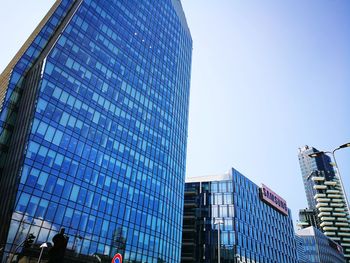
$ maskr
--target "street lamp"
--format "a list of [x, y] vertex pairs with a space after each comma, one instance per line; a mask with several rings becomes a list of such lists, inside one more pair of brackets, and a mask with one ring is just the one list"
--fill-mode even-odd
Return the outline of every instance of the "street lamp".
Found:
[[99, 255], [98, 256], [95, 252], [93, 255], [92, 253], [92, 257], [93, 257], [100, 263], [102, 262], [102, 260]]
[[40, 246], [41, 250], [37, 263], [40, 263], [41, 261], [42, 256], [44, 249], [52, 246], [53, 245], [49, 242], [46, 242], [44, 243]]
[[339, 169], [336, 158], [335, 157], [335, 152], [341, 149], [345, 148], [350, 147], [350, 143], [346, 143], [346, 144], [341, 145], [333, 150], [334, 151], [322, 151], [309, 154], [308, 156], [312, 158], [315, 158], [325, 154], [331, 154], [333, 158], [335, 166], [338, 176], [340, 183], [341, 188], [343, 192], [347, 209], [348, 213], [350, 212], [349, 207], [350, 209], [346, 193], [344, 186]]
[[216, 219], [215, 220], [214, 225], [218, 225], [218, 263], [220, 263], [221, 258], [220, 251], [221, 247], [220, 244], [221, 246], [220, 241], [220, 224], [223, 224], [224, 223], [222, 219], [220, 218]]
[[78, 254], [77, 248], [77, 244], [78, 238], [80, 241], [84, 239], [83, 238], [79, 233], [80, 232], [76, 232], [74, 238], [73, 246], [72, 248], [75, 253], [75, 256], [78, 256], [79, 252]]
[[26, 247], [30, 247], [33, 243], [36, 237], [33, 233], [30, 233], [15, 249], [12, 255], [10, 262], [12, 262], [15, 255], [18, 249], [23, 245]]

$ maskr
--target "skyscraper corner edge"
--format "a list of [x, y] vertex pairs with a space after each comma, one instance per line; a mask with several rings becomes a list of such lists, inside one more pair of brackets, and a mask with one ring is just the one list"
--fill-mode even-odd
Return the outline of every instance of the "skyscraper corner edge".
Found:
[[[51, 234], [64, 226], [70, 239], [66, 249], [89, 256], [94, 253], [105, 254], [108, 258], [115, 252], [122, 253], [125, 260], [137, 260], [141, 257], [144, 262], [178, 262], [181, 242], [183, 180], [185, 176], [185, 170], [189, 88], [192, 41], [180, 16], [175, 10], [171, 0], [158, 2], [144, 1], [127, 1], [91, 0], [84, 1], [46, 57], [43, 71], [36, 71], [37, 82], [25, 90], [38, 90], [31, 102], [33, 107], [26, 116], [29, 124], [24, 133], [29, 135], [19, 138], [26, 149], [15, 149], [17, 156], [24, 156], [24, 160], [16, 173], [18, 184], [16, 195], [16, 205], [11, 205], [12, 219], [6, 241], [6, 253], [12, 253], [22, 235], [23, 225], [36, 232], [37, 242], [48, 241], [52, 238]], [[39, 220], [46, 223], [37, 228], [30, 223]], [[73, 0], [62, 0], [69, 3]]]
[[183, 8], [181, 1], [182, 0], [171, 0], [173, 6], [184, 28], [189, 36], [190, 36], [191, 40], [192, 40], [191, 32], [190, 31], [187, 21]]
[[8, 84], [10, 80], [11, 74], [13, 69], [23, 55], [29, 47], [32, 42], [37, 36], [48, 21], [52, 15], [58, 7], [62, 0], [55, 0], [54, 4], [53, 5], [49, 10], [45, 16], [41, 21], [18, 51], [14, 56], [9, 63], [5, 68], [0, 74], [0, 112], [2, 109], [3, 103], [5, 98]]

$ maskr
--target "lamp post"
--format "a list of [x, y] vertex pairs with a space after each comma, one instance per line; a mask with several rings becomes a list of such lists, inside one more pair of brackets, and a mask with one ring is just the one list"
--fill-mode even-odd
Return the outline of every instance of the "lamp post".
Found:
[[216, 219], [215, 220], [214, 225], [218, 225], [218, 263], [220, 263], [221, 259], [220, 251], [221, 247], [220, 240], [220, 224], [223, 224], [224, 223], [222, 219], [220, 218]]
[[34, 240], [36, 237], [33, 233], [29, 233], [31, 234], [28, 234], [26, 238], [16, 247], [12, 255], [10, 262], [12, 262], [15, 255], [18, 249], [23, 245], [26, 247], [27, 246], [31, 246], [33, 244]]
[[346, 192], [344, 186], [339, 169], [335, 156], [335, 152], [341, 149], [345, 148], [350, 147], [350, 143], [346, 143], [336, 148], [332, 151], [322, 151], [313, 153], [308, 155], [309, 157], [314, 158], [318, 157], [324, 154], [331, 154], [333, 158], [336, 170], [340, 183], [341, 188], [344, 195], [344, 197], [348, 213], [350, 212], [349, 207], [350, 209], [349, 205]]
[[42, 256], [44, 249], [52, 246], [50, 242], [46, 242], [44, 243], [40, 246], [41, 250], [37, 263], [40, 263], [41, 261]]
[[79, 252], [78, 254], [77, 247], [77, 242], [79, 238], [80, 242], [83, 238], [79, 233], [80, 232], [76, 232], [74, 238], [73, 246], [72, 248], [75, 253], [75, 256], [78, 256]]
[[102, 260], [99, 255], [98, 256], [95, 252], [92, 256], [93, 257], [100, 263], [102, 262]]

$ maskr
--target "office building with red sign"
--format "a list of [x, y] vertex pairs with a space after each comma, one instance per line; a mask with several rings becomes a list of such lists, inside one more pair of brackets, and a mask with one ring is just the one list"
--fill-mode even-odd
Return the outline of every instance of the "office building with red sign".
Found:
[[218, 257], [224, 262], [261, 262], [276, 263], [280, 262], [291, 263], [298, 263], [296, 244], [291, 213], [287, 206], [287, 202], [275, 192], [265, 185], [258, 186], [233, 168], [226, 174], [190, 178], [186, 180], [185, 193], [184, 220], [182, 246], [182, 262], [218, 262]]

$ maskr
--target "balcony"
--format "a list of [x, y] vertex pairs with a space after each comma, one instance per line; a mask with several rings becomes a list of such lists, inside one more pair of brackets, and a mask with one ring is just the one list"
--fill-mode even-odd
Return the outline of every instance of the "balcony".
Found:
[[181, 257], [181, 261], [184, 262], [195, 262], [195, 258], [196, 259], [194, 256], [188, 255], [182, 255]]
[[197, 206], [198, 205], [194, 202], [184, 202], [184, 207], [187, 208], [196, 208]]
[[344, 202], [344, 200], [342, 199], [332, 199], [332, 202], [341, 203], [339, 202]]
[[182, 243], [183, 246], [196, 246], [196, 244], [195, 240], [183, 240]]
[[346, 232], [338, 232], [338, 236], [345, 236], [350, 237], [350, 233]]
[[339, 222], [335, 222], [335, 225], [338, 226], [347, 226], [350, 225], [346, 222], [347, 223]]
[[329, 231], [323, 233], [327, 236], [334, 236], [337, 234], [334, 232], [327, 232]]
[[321, 217], [321, 220], [324, 221], [334, 221], [335, 219], [335, 217]]
[[317, 198], [316, 201], [319, 202], [329, 202], [332, 200], [329, 198]]
[[196, 218], [196, 216], [194, 215], [184, 215], [184, 217], [183, 215], [184, 219], [188, 219], [195, 220]]
[[310, 224], [306, 222], [298, 222], [297, 225], [300, 226], [309, 226]]
[[328, 203], [318, 203], [316, 206], [316, 208], [324, 207], [328, 207]]
[[185, 193], [184, 191], [185, 196], [189, 196], [198, 195], [197, 190], [194, 188], [190, 188], [192, 189], [186, 189]]
[[322, 230], [327, 231], [336, 231], [339, 229], [336, 227], [331, 227], [327, 226], [322, 228], [324, 229]]
[[326, 196], [326, 194], [319, 193], [315, 195], [314, 198], [314, 199], [319, 198], [327, 197]]
[[341, 246], [344, 247], [350, 247], [350, 243], [341, 243]]
[[185, 227], [184, 225], [183, 232], [190, 233], [198, 232], [197, 231], [195, 227], [191, 228], [185, 228]]
[[324, 183], [325, 185], [334, 186], [338, 183], [337, 182], [331, 181], [325, 181]]
[[326, 197], [333, 198], [341, 198], [341, 195], [339, 194], [328, 194], [328, 196]]
[[323, 185], [314, 185], [313, 188], [317, 190], [323, 190], [327, 189], [327, 186]]
[[324, 181], [325, 179], [325, 177], [319, 176], [316, 176], [312, 177], [312, 180], [315, 181]]
[[330, 206], [333, 207], [341, 207], [345, 205], [342, 203], [331, 203]]
[[[326, 216], [330, 216], [332, 214], [329, 212], [322, 212], [318, 214], [318, 217]], [[334, 213], [333, 212], [333, 214], [334, 214]]]
[[333, 212], [333, 216], [345, 217], [346, 215], [346, 213], [343, 213]]
[[330, 207], [320, 207], [319, 210], [320, 211], [322, 212], [327, 211], [331, 211], [334, 209]]
[[320, 225], [321, 227], [333, 225], [333, 223], [331, 222], [322, 222]]
[[339, 192], [339, 190], [332, 190], [330, 189], [325, 191], [327, 192], [325, 193], [330, 194], [338, 194]]

